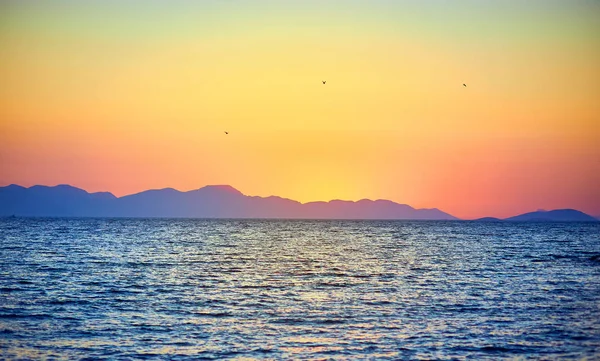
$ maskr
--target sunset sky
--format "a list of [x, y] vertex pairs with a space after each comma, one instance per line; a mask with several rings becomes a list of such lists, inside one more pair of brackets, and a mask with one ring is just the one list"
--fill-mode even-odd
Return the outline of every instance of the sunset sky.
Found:
[[421, 208], [437, 207], [458, 217], [507, 216], [538, 209], [574, 208], [600, 216], [600, 1], [515, 0], [495, 1], [308, 0], [302, 1], [108, 1], [4, 1], [0, 3], [0, 185], [70, 184], [91, 191], [109, 191], [119, 196], [154, 188], [196, 189], [209, 184], [229, 184], [248, 195], [277, 195], [305, 202], [315, 200], [381, 198]]

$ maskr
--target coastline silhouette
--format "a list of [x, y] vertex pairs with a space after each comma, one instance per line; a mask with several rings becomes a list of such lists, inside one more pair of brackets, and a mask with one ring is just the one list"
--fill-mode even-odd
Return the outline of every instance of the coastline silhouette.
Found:
[[[38, 185], [27, 188], [15, 184], [0, 188], [0, 217], [29, 216], [68, 217], [126, 217], [253, 218], [328, 219], [338, 219], [459, 220], [454, 216], [436, 208], [426, 209], [416, 209], [408, 205], [385, 200], [369, 200], [349, 201], [337, 200], [302, 203], [293, 200], [275, 196], [264, 197], [248, 196], [228, 185], [212, 185], [189, 191], [183, 192], [170, 188], [151, 190], [121, 197], [117, 197], [107, 192], [89, 193], [84, 190], [68, 185], [60, 185], [52, 187]], [[577, 210], [566, 209], [550, 211], [538, 211], [507, 218], [503, 220], [491, 217], [481, 218], [475, 221], [598, 221], [597, 219]]]

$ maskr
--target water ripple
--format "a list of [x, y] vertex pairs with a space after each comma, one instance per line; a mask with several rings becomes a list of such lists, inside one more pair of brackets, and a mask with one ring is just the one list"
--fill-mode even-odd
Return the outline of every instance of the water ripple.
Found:
[[0, 219], [0, 359], [225, 359], [513, 359], [600, 358], [600, 228], [597, 224], [438, 222], [113, 219], [18, 219]]

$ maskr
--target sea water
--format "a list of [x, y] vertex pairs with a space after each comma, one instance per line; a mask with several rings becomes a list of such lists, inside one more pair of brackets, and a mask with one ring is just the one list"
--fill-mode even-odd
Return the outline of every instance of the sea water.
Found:
[[0, 219], [0, 358], [5, 359], [272, 359], [530, 359], [600, 359], [600, 259], [600, 225], [596, 223], [523, 223], [444, 221], [205, 220], [132, 219], [36, 219]]

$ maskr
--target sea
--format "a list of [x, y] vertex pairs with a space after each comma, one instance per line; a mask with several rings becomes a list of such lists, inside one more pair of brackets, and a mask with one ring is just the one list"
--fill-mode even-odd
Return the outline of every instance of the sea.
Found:
[[139, 360], [405, 360], [600, 359], [600, 223], [533, 223], [448, 221], [243, 220], [157, 219], [83, 219], [6, 218], [0, 220], [0, 360], [76, 360], [80, 359]]

